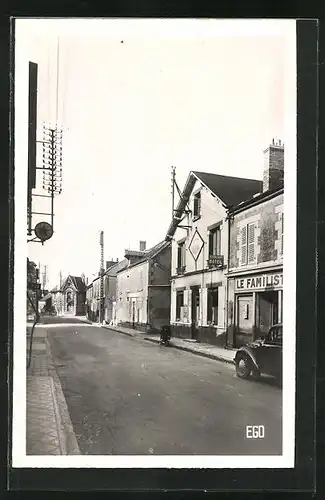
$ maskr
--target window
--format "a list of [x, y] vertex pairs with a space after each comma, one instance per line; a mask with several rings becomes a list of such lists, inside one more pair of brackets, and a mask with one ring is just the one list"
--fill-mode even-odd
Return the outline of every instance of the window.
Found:
[[250, 223], [241, 228], [241, 264], [243, 265], [250, 264], [255, 262], [255, 223]]
[[280, 238], [280, 254], [283, 255], [283, 251], [284, 235], [284, 215], [282, 212], [281, 217], [281, 221]]
[[185, 242], [183, 242], [178, 244], [177, 264], [177, 268], [180, 269], [184, 267], [185, 267]]
[[193, 217], [200, 217], [201, 211], [201, 194], [200, 192], [194, 195], [193, 210]]
[[221, 253], [221, 230], [219, 225], [218, 227], [217, 227], [210, 231], [209, 238], [209, 256], [213, 256], [220, 255]]
[[182, 291], [177, 291], [176, 294], [176, 321], [180, 321], [182, 317], [182, 313], [184, 305], [184, 292]]
[[217, 325], [218, 323], [218, 287], [214, 288], [208, 288], [208, 297], [207, 318], [207, 322], [210, 324]]

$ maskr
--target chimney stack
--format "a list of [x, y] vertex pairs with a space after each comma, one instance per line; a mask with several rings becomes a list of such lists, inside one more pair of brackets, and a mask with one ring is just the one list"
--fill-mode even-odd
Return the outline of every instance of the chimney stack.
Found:
[[275, 141], [273, 137], [272, 143], [264, 152], [264, 161], [263, 184], [263, 192], [269, 191], [273, 191], [279, 189], [283, 187], [284, 173], [284, 145], [281, 140]]
[[140, 241], [140, 251], [145, 251], [146, 249], [146, 241]]

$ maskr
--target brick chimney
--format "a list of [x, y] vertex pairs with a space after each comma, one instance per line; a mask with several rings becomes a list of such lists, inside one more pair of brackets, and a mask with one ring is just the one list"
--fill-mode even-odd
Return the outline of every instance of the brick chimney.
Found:
[[279, 189], [283, 187], [284, 171], [284, 144], [280, 141], [275, 142], [273, 138], [271, 145], [264, 151], [264, 161], [263, 184], [263, 192], [269, 191], [273, 191]]
[[139, 243], [139, 247], [140, 251], [145, 251], [146, 249], [146, 241], [140, 241]]
[[110, 267], [118, 262], [118, 258], [115, 262], [112, 257], [112, 260], [108, 261], [106, 261], [106, 269], [107, 271]]

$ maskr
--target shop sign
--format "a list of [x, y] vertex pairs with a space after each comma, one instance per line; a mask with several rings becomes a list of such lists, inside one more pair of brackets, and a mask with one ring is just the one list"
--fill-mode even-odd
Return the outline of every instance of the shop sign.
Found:
[[272, 274], [254, 275], [241, 278], [235, 278], [235, 291], [247, 291], [265, 289], [282, 289], [283, 285], [283, 273], [276, 273]]

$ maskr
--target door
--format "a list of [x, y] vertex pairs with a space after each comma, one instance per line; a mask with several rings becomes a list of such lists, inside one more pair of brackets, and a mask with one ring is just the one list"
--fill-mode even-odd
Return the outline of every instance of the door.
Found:
[[236, 304], [236, 347], [239, 347], [248, 343], [252, 340], [252, 333], [254, 316], [253, 305], [253, 295], [247, 295], [245, 296], [238, 296]]
[[269, 330], [272, 326], [278, 322], [278, 291], [267, 291], [259, 293], [259, 303], [258, 322], [258, 326], [262, 336], [266, 336]]
[[198, 338], [198, 330], [197, 326], [199, 315], [200, 298], [199, 295], [199, 287], [194, 287], [192, 288], [191, 307], [191, 338], [197, 340]]

